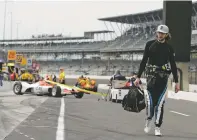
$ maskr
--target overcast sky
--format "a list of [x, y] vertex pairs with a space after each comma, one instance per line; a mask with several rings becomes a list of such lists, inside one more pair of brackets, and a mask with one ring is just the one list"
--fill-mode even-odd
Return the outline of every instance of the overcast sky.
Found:
[[[43, 1], [45, 0], [40, 1], [36, 0], [28, 1], [29, 0], [21, 1], [17, 0], [7, 2], [6, 17], [5, 39], [11, 39], [11, 12], [12, 14], [12, 38], [16, 38], [17, 34], [17, 23], [18, 25], [18, 38], [30, 38], [32, 34], [58, 34], [62, 33], [63, 35], [67, 35], [71, 34], [71, 36], [83, 36], [84, 31], [99, 30], [107, 29], [104, 22], [98, 20], [98, 18], [114, 16], [148, 11], [163, 8], [163, 2], [154, 0], [155, 1], [144, 1], [140, 0], [132, 1], [125, 1], [121, 0], [117, 1], [91, 1], [87, 2], [77, 1]], [[3, 37], [4, 17], [5, 4], [4, 0], [0, 0], [0, 16], [1, 20], [0, 25], [0, 39], [4, 38]], [[107, 24], [110, 30], [110, 24]]]

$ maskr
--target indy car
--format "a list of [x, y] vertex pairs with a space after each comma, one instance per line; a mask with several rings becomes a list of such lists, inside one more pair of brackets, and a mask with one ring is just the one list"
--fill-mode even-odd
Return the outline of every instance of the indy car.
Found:
[[[76, 87], [80, 88], [80, 89], [88, 90], [89, 91], [97, 92], [97, 86], [96, 86], [96, 81], [93, 80], [91, 80], [91, 82], [86, 82], [86, 81], [83, 82], [81, 83], [78, 82], [75, 84]], [[87, 93], [87, 94], [90, 94], [90, 93]], [[93, 82], [93, 83], [92, 83]]]
[[33, 93], [37, 95], [38, 96], [46, 95], [54, 97], [60, 97], [68, 95], [73, 95], [77, 98], [82, 98], [84, 94], [84, 92], [82, 92], [71, 87], [67, 87], [60, 84], [55, 83], [51, 82], [50, 82], [43, 80], [44, 81], [39, 81], [35, 83], [32, 83], [24, 81], [15, 81], [13, 85], [13, 92], [17, 95], [22, 95], [26, 93]]

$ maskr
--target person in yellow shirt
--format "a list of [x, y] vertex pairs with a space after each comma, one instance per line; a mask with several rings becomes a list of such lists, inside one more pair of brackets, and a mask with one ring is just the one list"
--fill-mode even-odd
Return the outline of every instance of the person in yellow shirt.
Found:
[[27, 81], [25, 74], [25, 69], [23, 68], [21, 68], [20, 73], [19, 79], [22, 81]]
[[27, 70], [23, 69], [21, 69], [21, 73], [20, 77], [21, 81], [33, 81], [33, 75], [28, 72]]
[[59, 81], [59, 83], [64, 84], [65, 84], [65, 73], [63, 68], [60, 68]]
[[49, 77], [50, 82], [51, 81], [53, 80], [52, 75], [49, 76]]
[[31, 73], [27, 72], [26, 74], [28, 78], [28, 81], [32, 82], [34, 79], [33, 75]]

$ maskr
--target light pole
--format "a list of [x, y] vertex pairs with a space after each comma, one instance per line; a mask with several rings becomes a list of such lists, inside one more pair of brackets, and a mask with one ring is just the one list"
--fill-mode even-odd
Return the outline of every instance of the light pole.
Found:
[[12, 41], [12, 25], [13, 23], [12, 12], [10, 12], [11, 19], [10, 30], [10, 38]]
[[20, 22], [19, 24], [19, 22], [15, 24], [17, 24], [17, 40], [18, 38], [18, 32], [19, 28], [18, 30]]
[[4, 15], [4, 21], [3, 34], [3, 40], [5, 40], [5, 31], [6, 19], [6, 14], [7, 4], [7, 0], [5, 0], [5, 4]]

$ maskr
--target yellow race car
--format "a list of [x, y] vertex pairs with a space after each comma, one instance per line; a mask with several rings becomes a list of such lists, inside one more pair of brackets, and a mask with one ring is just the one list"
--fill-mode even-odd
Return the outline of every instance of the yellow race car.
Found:
[[77, 84], [76, 82], [75, 86], [80, 88], [83, 89], [91, 91], [97, 92], [97, 90], [96, 81], [92, 79], [86, 78], [80, 78], [77, 80]]

